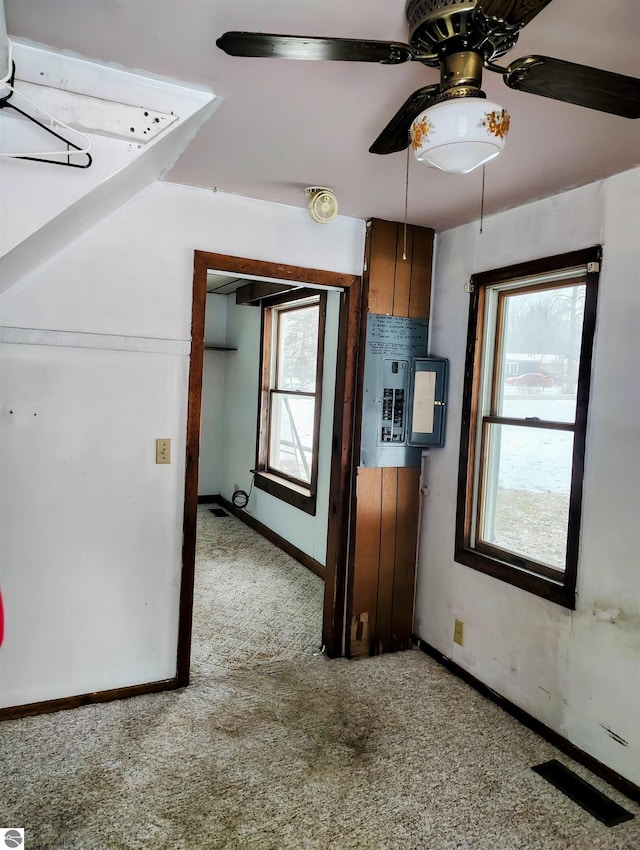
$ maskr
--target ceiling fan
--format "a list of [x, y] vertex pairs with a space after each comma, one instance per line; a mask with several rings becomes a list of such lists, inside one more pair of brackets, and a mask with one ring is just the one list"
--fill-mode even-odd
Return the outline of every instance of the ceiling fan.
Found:
[[373, 62], [393, 65], [413, 60], [440, 69], [440, 82], [419, 89], [410, 95], [369, 148], [373, 154], [388, 154], [406, 149], [410, 144], [419, 160], [451, 173], [466, 173], [501, 153], [509, 127], [509, 115], [499, 105], [488, 101], [481, 88], [483, 69], [502, 74], [505, 83], [511, 88], [627, 118], [640, 118], [640, 79], [544, 56], [525, 56], [502, 68], [493, 61], [515, 47], [521, 29], [532, 21], [553, 0], [408, 0], [406, 14], [409, 27], [409, 43], [324, 37], [312, 37], [231, 31], [224, 33], [216, 42], [218, 47], [232, 56]]

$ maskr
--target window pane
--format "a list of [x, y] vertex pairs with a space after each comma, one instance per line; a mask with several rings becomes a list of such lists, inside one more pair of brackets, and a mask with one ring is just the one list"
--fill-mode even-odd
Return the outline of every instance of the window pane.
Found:
[[483, 492], [483, 513], [479, 535], [480, 540], [531, 560], [561, 570], [565, 568], [568, 517], [573, 445], [573, 432], [487, 423], [485, 433], [487, 441], [486, 456], [486, 474]]
[[310, 306], [279, 312], [277, 380], [277, 389], [315, 392], [318, 340], [319, 305], [315, 304]]
[[312, 467], [315, 398], [313, 398], [277, 393], [272, 393], [270, 442], [268, 467], [310, 484]]
[[498, 357], [497, 414], [512, 417], [528, 416], [550, 421], [575, 421], [576, 394], [586, 287], [580, 284], [522, 293], [511, 293], [503, 297], [503, 343]]

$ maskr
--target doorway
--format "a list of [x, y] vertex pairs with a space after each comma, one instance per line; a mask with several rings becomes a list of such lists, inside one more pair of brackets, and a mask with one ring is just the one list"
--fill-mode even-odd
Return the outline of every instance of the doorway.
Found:
[[329, 658], [344, 655], [344, 610], [351, 507], [352, 447], [355, 390], [356, 386], [361, 280], [359, 276], [200, 251], [194, 252], [192, 318], [187, 421], [184, 519], [177, 666], [178, 687], [189, 685], [196, 548], [196, 517], [198, 501], [198, 468], [202, 395], [207, 275], [210, 271], [251, 279], [340, 290], [336, 380], [333, 414], [332, 440], [322, 634], [322, 643]]

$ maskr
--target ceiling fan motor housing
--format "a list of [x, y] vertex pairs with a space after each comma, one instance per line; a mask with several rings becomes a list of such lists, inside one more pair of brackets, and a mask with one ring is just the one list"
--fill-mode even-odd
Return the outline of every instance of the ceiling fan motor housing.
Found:
[[476, 50], [488, 61], [502, 55], [513, 48], [517, 41], [520, 28], [493, 18], [489, 21], [483, 13], [475, 11], [479, 0], [409, 0], [406, 12], [410, 34], [410, 43], [414, 48], [425, 51], [429, 57], [424, 64], [438, 65], [443, 56], [449, 53], [464, 50]]
[[338, 213], [338, 203], [335, 195], [332, 190], [325, 187], [310, 187], [305, 190], [305, 193], [309, 199], [308, 204], [308, 208], [311, 218], [319, 224], [326, 224], [335, 218]]

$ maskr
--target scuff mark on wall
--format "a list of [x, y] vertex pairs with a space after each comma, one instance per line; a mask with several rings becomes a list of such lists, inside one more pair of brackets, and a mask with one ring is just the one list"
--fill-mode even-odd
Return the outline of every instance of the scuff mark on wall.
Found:
[[494, 661], [506, 670], [510, 671], [512, 673], [516, 673], [518, 672], [516, 667], [514, 666], [510, 666], [506, 664], [495, 656], [493, 656], [492, 659]]
[[623, 738], [609, 728], [605, 725], [601, 723], [599, 724], [608, 734], [613, 740], [625, 747], [629, 746], [629, 743]]
[[621, 628], [627, 629], [630, 631], [640, 631], [640, 613], [627, 610], [615, 605], [595, 602], [592, 608], [592, 615], [598, 623], [616, 625]]
[[620, 614], [620, 609], [616, 607], [602, 608], [596, 603], [593, 608], [593, 615], [599, 622], [607, 622], [615, 624]]
[[587, 609], [585, 613], [598, 629], [605, 630], [610, 634], [617, 633], [625, 642], [632, 652], [640, 652], [640, 612], [634, 604], [627, 604], [623, 607], [612, 600], [594, 602]]

